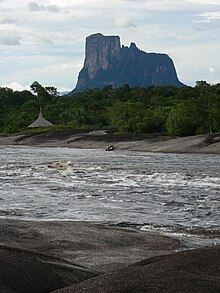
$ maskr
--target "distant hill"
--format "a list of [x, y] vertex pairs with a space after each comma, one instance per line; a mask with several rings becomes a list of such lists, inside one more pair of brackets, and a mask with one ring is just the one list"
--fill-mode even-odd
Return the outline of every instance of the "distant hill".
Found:
[[179, 80], [172, 60], [167, 54], [147, 53], [137, 48], [136, 43], [131, 43], [129, 47], [121, 45], [119, 36], [105, 36], [99, 33], [86, 37], [86, 48], [84, 65], [78, 76], [78, 81], [75, 89], [71, 93], [81, 92], [87, 89], [96, 88], [102, 88], [108, 85], [111, 85], [115, 88], [119, 87], [127, 83], [131, 87], [136, 87], [138, 86], [143, 87], [155, 85], [169, 85], [179, 87], [185, 86]]

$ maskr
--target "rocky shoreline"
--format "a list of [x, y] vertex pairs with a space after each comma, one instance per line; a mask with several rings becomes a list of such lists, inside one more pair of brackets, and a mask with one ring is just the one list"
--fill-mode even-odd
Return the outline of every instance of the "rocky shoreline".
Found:
[[113, 145], [115, 150], [127, 150], [134, 151], [153, 152], [176, 153], [192, 153], [215, 154], [220, 154], [220, 134], [200, 135], [185, 137], [173, 137], [157, 135], [143, 134], [118, 134], [112, 133], [106, 130], [95, 130], [91, 131], [87, 130], [65, 130], [61, 131], [56, 131], [25, 134], [16, 134], [4, 136], [0, 136], [0, 145], [17, 145], [57, 147], [66, 147], [90, 149], [106, 149], [108, 146]]
[[[146, 292], [187, 293], [215, 293], [220, 292], [220, 245], [213, 245], [196, 249], [180, 240], [157, 234], [142, 231], [134, 227], [128, 226], [124, 227], [97, 223], [83, 222], [48, 221], [30, 221], [7, 219], [0, 218], [0, 293], [42, 293], [57, 292], [61, 293], [74, 292], [78, 293], [89, 292], [107, 293], [132, 292], [142, 293]], [[118, 150], [187, 153], [220, 154], [220, 142], [218, 136], [208, 136], [201, 135], [183, 138], [174, 138], [151, 135], [127, 135], [115, 134], [104, 131], [66, 131], [4, 136], [0, 136], [0, 145], [52, 147], [65, 147], [99, 149], [104, 149], [110, 145], [114, 145], [114, 151]]]
[[86, 222], [24, 221], [20, 220], [0, 219], [0, 292], [4, 293], [15, 292], [37, 293], [50, 292], [143, 292], [219, 292], [220, 286], [220, 245], [212, 246], [194, 250], [190, 249], [179, 240], [160, 235], [148, 233], [129, 227], [122, 227]]

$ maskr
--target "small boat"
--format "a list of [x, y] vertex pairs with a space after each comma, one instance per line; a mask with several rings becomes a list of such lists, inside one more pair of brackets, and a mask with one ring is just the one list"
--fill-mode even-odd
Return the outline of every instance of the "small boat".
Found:
[[113, 151], [114, 150], [114, 146], [112, 145], [108, 147], [107, 146], [106, 151]]

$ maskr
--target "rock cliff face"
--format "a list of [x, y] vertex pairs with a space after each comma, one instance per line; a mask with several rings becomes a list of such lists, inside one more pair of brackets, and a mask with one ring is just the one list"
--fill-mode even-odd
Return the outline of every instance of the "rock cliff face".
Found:
[[179, 87], [184, 86], [178, 79], [172, 59], [167, 54], [147, 53], [138, 49], [134, 43], [131, 43], [130, 47], [121, 46], [120, 39], [118, 36], [104, 36], [99, 33], [98, 34], [94, 34], [86, 38], [86, 54], [83, 68], [82, 69], [79, 74], [78, 81], [76, 87], [72, 92], [73, 93], [81, 92], [87, 89], [94, 88], [102, 88], [107, 85], [111, 85], [114, 87], [119, 87], [127, 83], [131, 87], [135, 87], [139, 86], [144, 87], [154, 85], [171, 85]]

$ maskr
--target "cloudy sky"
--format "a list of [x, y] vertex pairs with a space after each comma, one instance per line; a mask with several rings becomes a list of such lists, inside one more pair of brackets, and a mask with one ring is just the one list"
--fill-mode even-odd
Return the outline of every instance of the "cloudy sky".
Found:
[[147, 52], [167, 53], [174, 61], [179, 78], [184, 83], [194, 86], [197, 80], [205, 80], [213, 84], [220, 82], [220, 0], [37, 0], [33, 1], [23, 0], [0, 0], [0, 86], [11, 86], [16, 89], [29, 88], [32, 82], [36, 80], [45, 86], [55, 86], [60, 90], [71, 89], [75, 87], [79, 70], [81, 69], [84, 61], [84, 53], [85, 39], [88, 35], [99, 32], [105, 35], [120, 35], [122, 45], [129, 46], [132, 41], [141, 49]]

